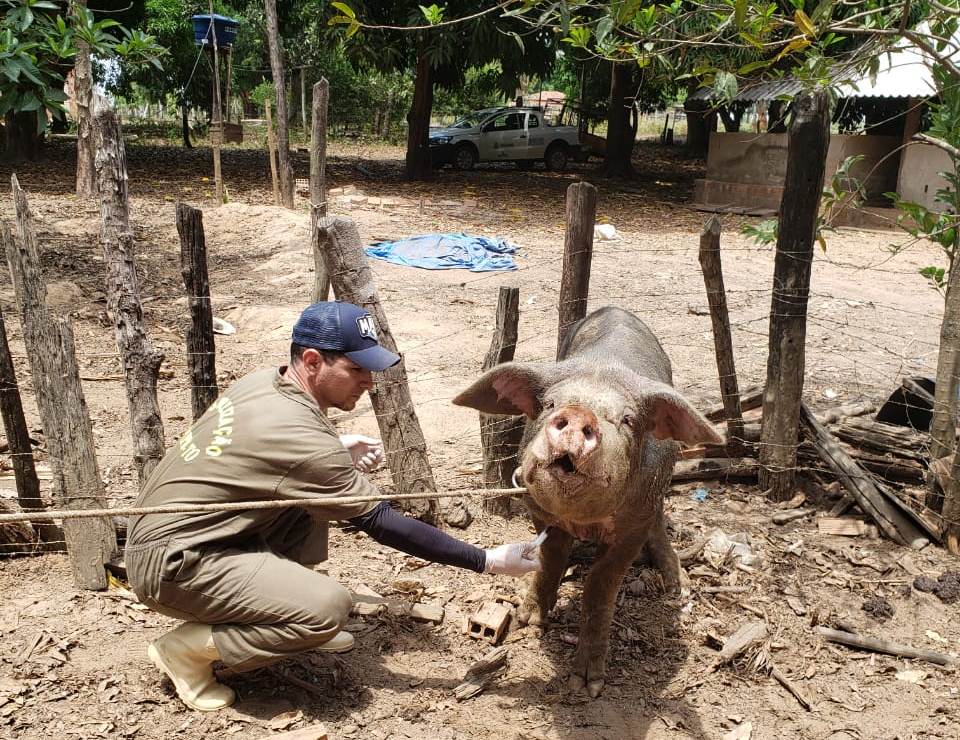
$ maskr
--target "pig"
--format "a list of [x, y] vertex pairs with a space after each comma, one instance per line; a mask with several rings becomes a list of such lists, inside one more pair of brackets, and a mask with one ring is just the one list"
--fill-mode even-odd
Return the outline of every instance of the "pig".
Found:
[[630, 564], [644, 553], [661, 574], [667, 591], [679, 591], [682, 571], [665, 529], [663, 502], [677, 455], [677, 443], [723, 442], [710, 423], [673, 388], [671, 364], [656, 336], [636, 315], [617, 307], [604, 307], [573, 325], [567, 332], [556, 363], [505, 362], [488, 371], [452, 401], [491, 414], [525, 415], [527, 419], [520, 449], [519, 481], [527, 490], [524, 500], [538, 532], [550, 528], [540, 550], [541, 565], [517, 612], [520, 623], [546, 627], [575, 538], [598, 542], [597, 558], [585, 580], [579, 638], [569, 681], [570, 689], [596, 698], [603, 690], [611, 624], [618, 590]]

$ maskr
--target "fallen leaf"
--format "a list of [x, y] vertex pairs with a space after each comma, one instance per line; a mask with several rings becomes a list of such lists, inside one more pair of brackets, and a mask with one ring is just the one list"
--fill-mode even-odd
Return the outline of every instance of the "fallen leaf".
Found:
[[269, 723], [269, 727], [274, 730], [285, 730], [297, 722], [303, 719], [303, 712], [298, 710], [296, 711], [290, 711], [279, 714], [272, 718]]

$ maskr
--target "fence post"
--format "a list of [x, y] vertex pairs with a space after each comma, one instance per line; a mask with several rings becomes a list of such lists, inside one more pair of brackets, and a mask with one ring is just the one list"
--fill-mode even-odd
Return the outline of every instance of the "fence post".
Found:
[[[512, 486], [512, 475], [515, 469], [519, 447], [524, 425], [524, 417], [480, 413], [479, 417], [483, 455], [483, 466], [484, 484], [489, 488], [507, 488]], [[501, 363], [513, 360], [518, 336], [519, 300], [519, 288], [500, 286], [496, 316], [496, 324], [490, 347], [483, 362], [482, 371], [486, 371]], [[510, 495], [484, 500], [483, 507], [489, 512], [505, 516], [510, 513]]]
[[699, 259], [701, 266], [710, 310], [721, 394], [728, 431], [728, 444], [739, 449], [743, 443], [744, 423], [742, 415], [727, 303], [723, 278], [720, 245], [721, 223], [715, 214], [706, 223], [700, 237]]
[[264, 106], [267, 129], [267, 140], [274, 200], [275, 205], [282, 205], [281, 199], [280, 186], [277, 169], [275, 136], [272, 123], [271, 102], [268, 100], [264, 102]]
[[311, 143], [310, 148], [311, 241], [314, 258], [315, 278], [312, 302], [325, 301], [329, 295], [330, 282], [322, 254], [326, 246], [319, 238], [319, 232], [316, 227], [317, 219], [327, 217], [326, 164], [326, 137], [329, 96], [329, 82], [323, 77], [313, 86]]
[[210, 294], [202, 211], [183, 203], [176, 203], [177, 228], [181, 243], [180, 263], [191, 317], [191, 324], [187, 332], [187, 357], [191, 388], [191, 403], [193, 419], [197, 420], [216, 399], [219, 393], [216, 377], [216, 351], [213, 330], [213, 316]]
[[95, 165], [101, 205], [101, 241], [106, 269], [106, 288], [108, 307], [114, 322], [116, 340], [123, 362], [129, 415], [132, 430], [134, 459], [141, 488], [162, 457], [165, 450], [162, 418], [157, 401], [157, 381], [164, 354], [154, 348], [145, 331], [137, 278], [133, 234], [130, 226], [125, 151], [118, 117], [106, 104], [98, 103], [94, 127], [97, 150]]
[[829, 101], [825, 91], [800, 95], [795, 101], [795, 116], [790, 128], [785, 183], [780, 208], [769, 329], [769, 350], [764, 398], [760, 454], [760, 483], [774, 502], [789, 499], [794, 493], [797, 439], [799, 431], [800, 408], [804, 379], [806, 322], [814, 239], [824, 178], [825, 162], [830, 137], [829, 126], [830, 120]]
[[[105, 493], [97, 465], [92, 427], [80, 382], [72, 331], [68, 320], [52, 316], [46, 304], [46, 288], [41, 275], [39, 250], [32, 216], [24, 193], [15, 174], [11, 178], [17, 217], [19, 244], [5, 231], [5, 247], [13, 285], [21, 310], [24, 337], [53, 474], [54, 497], [60, 507], [72, 509], [106, 508]], [[64, 533], [75, 581], [80, 588], [102, 590], [107, 587], [105, 563], [113, 557], [117, 548], [115, 531], [108, 517], [64, 521]]]
[[[369, 394], [377, 419], [393, 481], [398, 494], [437, 490], [427, 454], [425, 441], [409, 391], [404, 360], [399, 364], [375, 376], [374, 387]], [[329, 247], [322, 253], [337, 297], [363, 307], [375, 318], [380, 344], [389, 350], [397, 352], [396, 344], [377, 294], [372, 272], [363, 251], [363, 244], [356, 226], [351, 219], [338, 217], [318, 220], [318, 228]], [[427, 499], [413, 503], [410, 510], [423, 519], [436, 521], [438, 506], [437, 499]], [[469, 512], [460, 504], [467, 517], [463, 527], [469, 523]], [[459, 521], [454, 510], [454, 521]]]
[[[45, 508], [40, 493], [40, 486], [35, 466], [28, 427], [25, 418], [14, 366], [9, 347], [2, 310], [0, 310], [0, 407], [16, 483], [18, 504], [23, 512], [40, 511]], [[31, 524], [42, 542], [50, 542], [63, 535], [53, 524], [37, 522]], [[5, 245], [12, 239], [8, 227], [3, 223], [3, 241]]]
[[559, 316], [557, 350], [558, 358], [568, 327], [586, 316], [597, 199], [597, 191], [594, 185], [584, 182], [577, 182], [568, 187], [566, 197], [566, 231], [559, 303]]

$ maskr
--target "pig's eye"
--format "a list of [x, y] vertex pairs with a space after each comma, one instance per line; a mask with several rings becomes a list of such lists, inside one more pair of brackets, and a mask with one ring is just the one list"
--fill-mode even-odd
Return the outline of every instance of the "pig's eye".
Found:
[[637, 417], [632, 414], [625, 414], [622, 418], [622, 423], [632, 429], [635, 429], [637, 421]]
[[546, 399], [543, 403], [543, 409], [546, 411], [552, 411], [555, 406], [555, 402], [550, 399]]

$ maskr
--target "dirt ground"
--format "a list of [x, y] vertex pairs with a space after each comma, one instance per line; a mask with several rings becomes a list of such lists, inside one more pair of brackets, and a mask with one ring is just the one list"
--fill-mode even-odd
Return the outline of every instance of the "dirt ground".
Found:
[[[445, 606], [445, 619], [435, 627], [401, 617], [357, 618], [349, 626], [358, 647], [346, 656], [303, 655], [278, 666], [227, 679], [241, 697], [232, 709], [209, 716], [186, 710], [146, 659], [145, 644], [173, 625], [112, 590], [102, 594], [77, 591], [64, 554], [0, 559], [0, 738], [259, 738], [314, 722], [325, 722], [332, 738], [724, 738], [960, 738], [958, 677], [932, 664], [849, 650], [823, 643], [813, 625], [837, 625], [956, 656], [960, 651], [960, 610], [909, 587], [915, 576], [958, 569], [958, 563], [933, 546], [916, 553], [877, 539], [820, 536], [812, 519], [779, 527], [770, 523], [771, 506], [755, 486], [707, 483], [677, 485], [667, 503], [678, 550], [718, 527], [728, 534], [746, 533], [759, 562], [750, 568], [705, 554], [687, 565], [690, 587], [677, 599], [660, 595], [650, 572], [636, 566], [620, 592], [605, 692], [593, 701], [565, 689], [589, 548], [583, 548], [562, 587], [554, 627], [541, 636], [531, 628], [511, 630], [507, 674], [478, 697], [458, 704], [451, 691], [489, 646], [462, 634], [460, 625], [480, 600], [522, 593], [520, 582], [418, 564], [361, 536], [333, 530], [328, 572], [349, 586]], [[565, 187], [576, 179], [595, 179], [589, 167], [561, 175], [494, 167], [465, 174], [446, 171], [430, 184], [402, 183], [400, 150], [351, 142], [334, 146], [330, 165], [332, 213], [350, 215], [368, 241], [449, 229], [506, 237], [520, 246], [515, 273], [424, 271], [372, 262], [379, 294], [403, 354], [438, 485], [448, 489], [480, 486], [477, 415], [451, 406], [449, 399], [477, 373], [490, 340], [498, 285], [521, 288], [519, 360], [551, 360], [555, 350]], [[203, 206], [215, 314], [236, 325], [236, 335], [217, 337], [221, 387], [254, 368], [283, 362], [292, 321], [308, 300], [313, 278], [305, 204], [291, 212], [271, 206], [267, 160], [255, 151], [226, 151], [223, 165], [232, 202], [211, 208], [208, 152], [132, 146], [128, 151], [142, 298], [151, 337], [167, 356], [160, 394], [168, 445], [189, 425], [189, 390], [184, 351], [187, 320], [173, 205], [178, 198]], [[932, 247], [919, 245], [893, 256], [896, 233], [840, 230], [814, 260], [808, 331], [806, 397], [816, 409], [861, 399], [881, 403], [903, 376], [934, 373], [942, 300], [916, 272], [939, 259]], [[656, 331], [673, 361], [676, 387], [705, 407], [719, 398], [709, 319], [697, 257], [698, 234], [706, 216], [685, 207], [700, 166], [660, 147], [642, 147], [637, 162], [642, 178], [628, 184], [600, 182], [599, 221], [615, 224], [620, 239], [595, 243], [590, 306], [617, 305], [636, 311]], [[103, 476], [112, 502], [128, 503], [136, 493], [124, 390], [105, 303], [96, 206], [73, 198], [73, 152], [58, 144], [38, 163], [18, 171], [38, 221], [51, 303], [72, 316]], [[738, 234], [742, 219], [724, 216], [723, 259], [741, 387], [763, 382], [773, 254]], [[758, 617], [768, 620], [771, 636], [749, 660], [709, 673], [717, 642]], [[39, 427], [12, 289], [4, 270], [0, 296], [32, 430]], [[528, 537], [532, 531], [522, 514], [507, 520], [485, 514], [473, 503], [476, 520], [461, 536], [483, 546]], [[354, 412], [337, 416], [340, 429], [377, 434], [376, 422], [366, 401]], [[775, 665], [814, 705], [809, 713], [765, 671]], [[833, 502], [814, 484], [806, 492], [816, 506]], [[868, 610], [862, 606], [876, 596], [893, 607]], [[306, 178], [307, 158], [299, 153], [296, 174]], [[16, 496], [8, 475], [0, 496]], [[4, 197], [1, 214], [9, 220], [13, 203]], [[705, 591], [720, 586], [741, 586], [728, 594]]]

